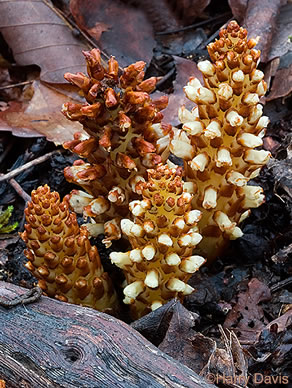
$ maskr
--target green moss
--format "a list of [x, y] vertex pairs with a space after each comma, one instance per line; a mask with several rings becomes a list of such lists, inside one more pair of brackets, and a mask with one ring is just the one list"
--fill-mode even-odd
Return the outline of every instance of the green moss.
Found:
[[8, 208], [6, 210], [2, 211], [0, 211], [0, 233], [9, 233], [13, 231], [18, 226], [18, 222], [16, 222], [10, 225], [7, 225], [14, 209], [13, 206], [8, 206]]

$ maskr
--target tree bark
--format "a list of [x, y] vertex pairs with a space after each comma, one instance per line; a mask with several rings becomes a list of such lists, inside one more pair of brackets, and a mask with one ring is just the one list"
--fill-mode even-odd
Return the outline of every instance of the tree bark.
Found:
[[[167, 387], [176, 388], [211, 388], [216, 386], [207, 383], [193, 371], [162, 352], [149, 342], [137, 332], [123, 322], [110, 316], [91, 309], [69, 304], [43, 296], [38, 302], [26, 305], [20, 305], [10, 308], [0, 306], [0, 377], [6, 381], [7, 388], [46, 388], [50, 387], [91, 388], [163, 388]], [[28, 291], [20, 287], [0, 281], [0, 300], [10, 300]]]

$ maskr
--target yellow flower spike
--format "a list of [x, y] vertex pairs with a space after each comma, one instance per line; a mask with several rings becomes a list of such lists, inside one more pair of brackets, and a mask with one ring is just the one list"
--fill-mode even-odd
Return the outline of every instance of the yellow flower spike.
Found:
[[[171, 150], [175, 155], [184, 159], [186, 186], [193, 196], [192, 207], [202, 212], [202, 218], [199, 224], [203, 238], [195, 252], [204, 256], [208, 260], [212, 260], [221, 253], [229, 240], [240, 237], [243, 233], [237, 225], [248, 215], [247, 209], [259, 206], [264, 202], [263, 190], [259, 187], [248, 186], [248, 181], [258, 175], [262, 166], [268, 162], [271, 153], [257, 148], [263, 145], [262, 138], [269, 121], [266, 116], [262, 116], [263, 110], [260, 100], [268, 87], [263, 79], [264, 75], [257, 67], [261, 53], [254, 48], [256, 40], [247, 40], [247, 31], [239, 26], [235, 21], [231, 21], [220, 33], [220, 39], [207, 46], [211, 61], [202, 61], [197, 65], [204, 77], [204, 86], [195, 78], [191, 78], [185, 89], [186, 96], [197, 104], [196, 116], [182, 107], [179, 112], [179, 117], [183, 125], [182, 130], [177, 131], [171, 143]], [[194, 183], [193, 191], [189, 183]]]

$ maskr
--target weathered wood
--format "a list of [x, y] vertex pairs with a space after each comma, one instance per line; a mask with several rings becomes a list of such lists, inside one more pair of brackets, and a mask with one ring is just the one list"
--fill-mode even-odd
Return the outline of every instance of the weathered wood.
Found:
[[[25, 306], [22, 305], [8, 309], [0, 306], [0, 377], [6, 381], [7, 387], [46, 388], [50, 387], [99, 388], [130, 388], [134, 387], [145, 388], [160, 388], [164, 387], [179, 388], [210, 388], [215, 386], [206, 383], [203, 379], [191, 370], [160, 351], [137, 332], [121, 321], [102, 313], [86, 308], [61, 302], [42, 296], [40, 301]], [[0, 298], [11, 299], [25, 292], [24, 289], [8, 283], [0, 282]]]

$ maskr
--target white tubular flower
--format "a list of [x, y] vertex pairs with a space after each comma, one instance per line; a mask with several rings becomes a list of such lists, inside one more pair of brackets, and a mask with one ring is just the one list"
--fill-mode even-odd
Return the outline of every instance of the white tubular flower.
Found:
[[129, 298], [132, 299], [136, 299], [144, 290], [144, 286], [145, 288], [143, 281], [135, 281], [124, 288], [124, 295]]

